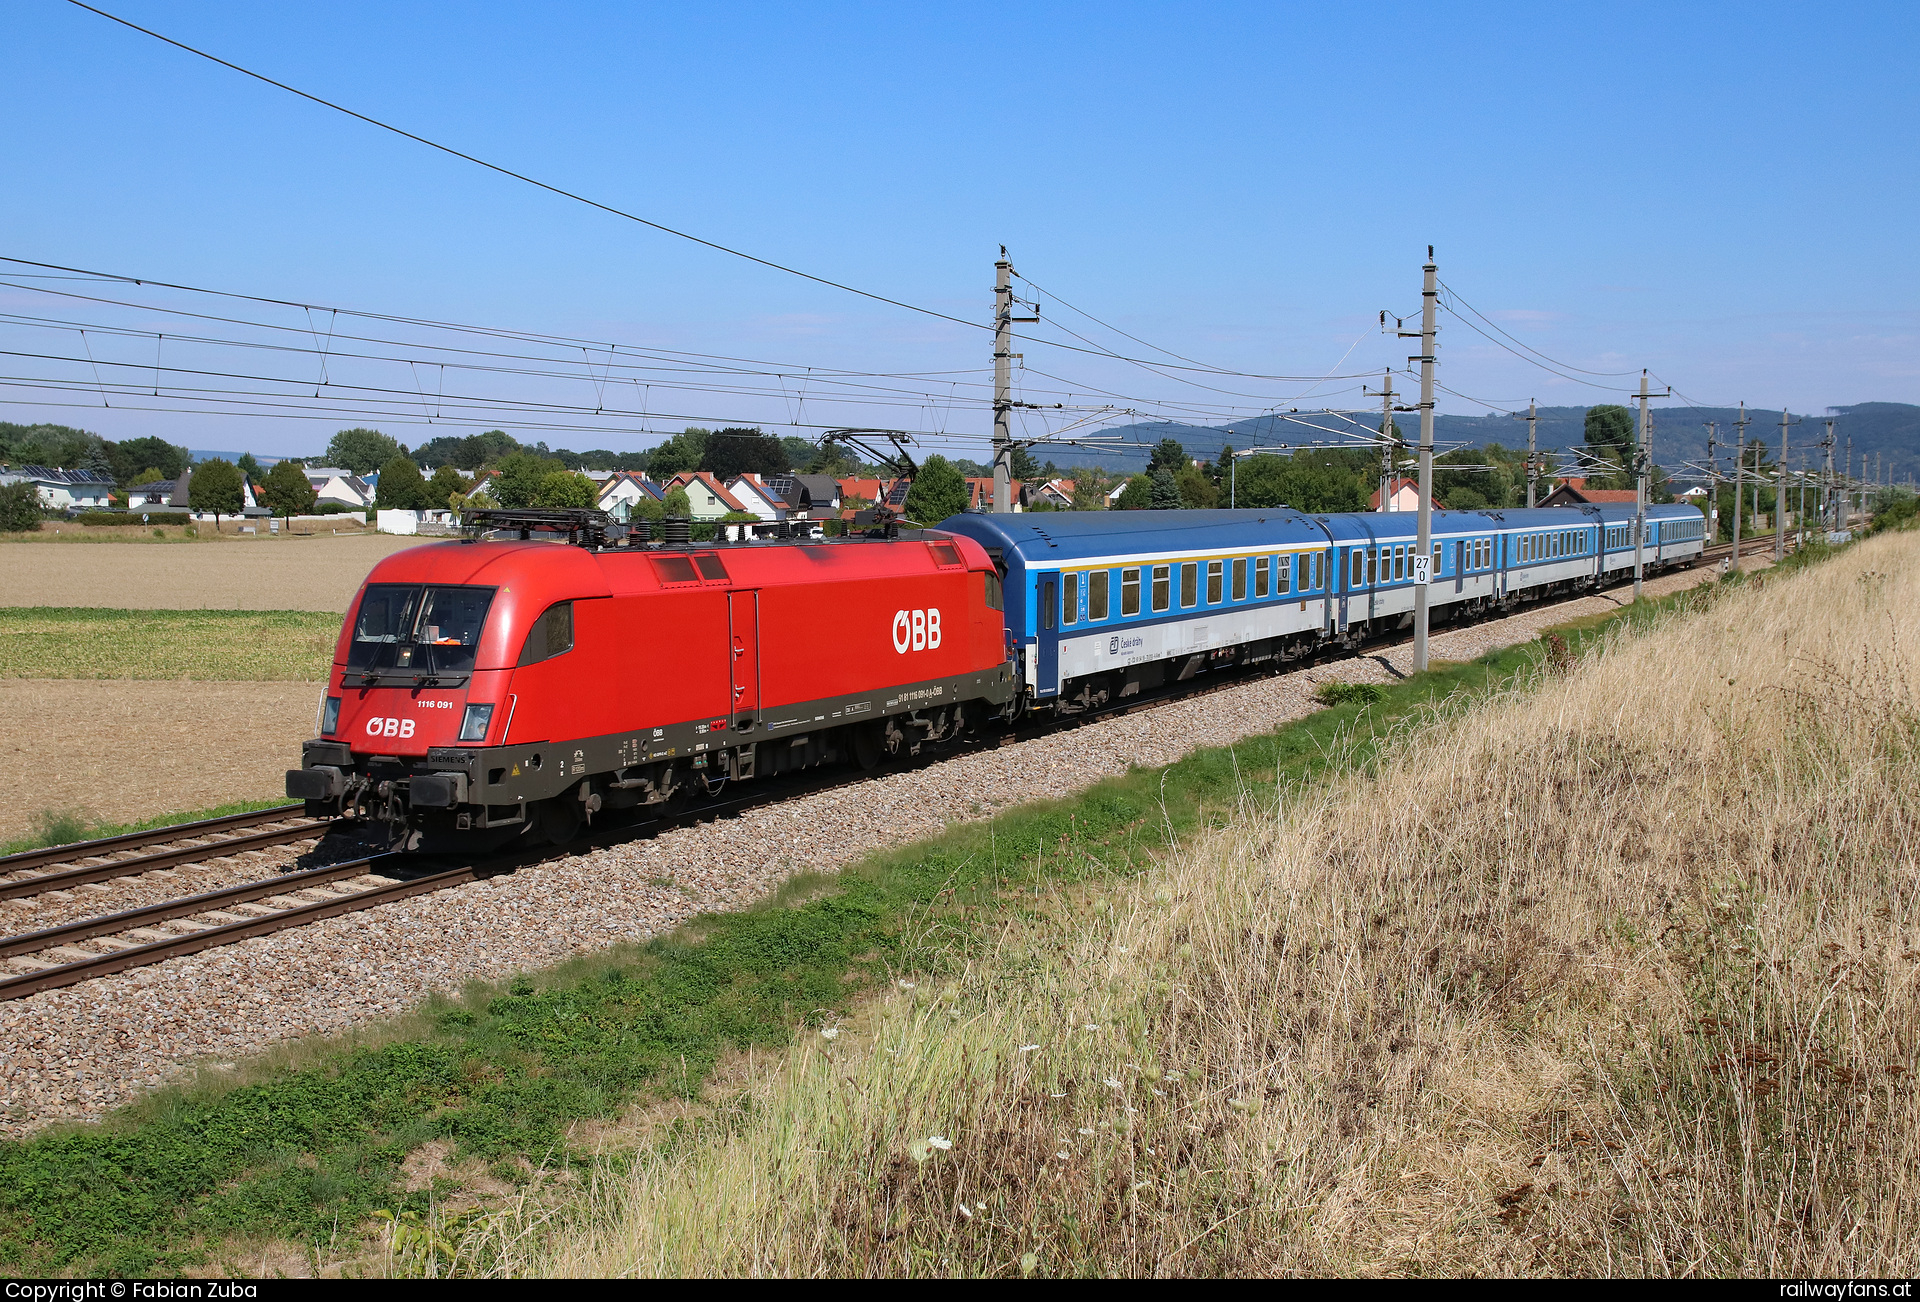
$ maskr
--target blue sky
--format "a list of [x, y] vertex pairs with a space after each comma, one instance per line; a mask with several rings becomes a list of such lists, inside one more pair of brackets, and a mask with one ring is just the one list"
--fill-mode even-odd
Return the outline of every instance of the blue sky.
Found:
[[[1531, 346], [1587, 371], [1654, 373], [1698, 401], [1819, 409], [1863, 400], [1920, 401], [1920, 277], [1913, 254], [1920, 9], [1910, 5], [1297, 5], [761, 6], [310, 4], [296, 7], [114, 0], [103, 7], [254, 69], [489, 159], [709, 239], [974, 322], [988, 321], [997, 245], [1044, 291], [1022, 391], [1099, 424], [1102, 405], [1167, 416], [1367, 402], [1353, 379], [1303, 383], [1178, 375], [1060, 349], [1058, 322], [1130, 356], [1141, 348], [1064, 310], [1053, 294], [1160, 348], [1259, 375], [1349, 375], [1401, 363], [1415, 348], [1373, 330], [1378, 310], [1417, 313], [1420, 263], [1430, 242], [1452, 290]], [[7, 0], [0, 255], [309, 302], [614, 342], [866, 372], [914, 372], [918, 400], [883, 408], [765, 393], [638, 394], [628, 406], [715, 421], [892, 423], [984, 438], [984, 407], [957, 399], [985, 376], [987, 333], [859, 299], [730, 258], [512, 182], [299, 100], [54, 0]], [[381, 423], [406, 441], [469, 429], [429, 401], [413, 413], [444, 428], [317, 414], [301, 420], [143, 410], [141, 401], [0, 387], [0, 419], [77, 423], [119, 439], [153, 432], [195, 446], [298, 453], [344, 424]], [[1441, 383], [1495, 406], [1601, 402], [1633, 381], [1608, 377], [1586, 387], [1529, 365], [1442, 315]], [[0, 287], [0, 311], [169, 334], [161, 295], [109, 310]], [[0, 348], [174, 362], [155, 340], [33, 328], [0, 322]], [[585, 420], [594, 430], [540, 434], [555, 445], [641, 447], [672, 420]], [[487, 379], [492, 395], [578, 402], [591, 378]], [[79, 363], [8, 358], [7, 376], [75, 378]], [[1487, 407], [1443, 395], [1442, 409], [1473, 414]]]

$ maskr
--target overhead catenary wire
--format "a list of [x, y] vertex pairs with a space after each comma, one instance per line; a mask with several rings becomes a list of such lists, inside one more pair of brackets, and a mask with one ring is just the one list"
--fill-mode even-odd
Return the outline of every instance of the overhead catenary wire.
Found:
[[777, 271], [864, 298], [972, 328], [990, 330], [991, 326], [900, 300], [805, 271], [660, 223], [469, 154], [282, 82], [78, 0], [68, 0], [77, 7], [196, 56], [339, 113], [520, 182], [675, 237]]

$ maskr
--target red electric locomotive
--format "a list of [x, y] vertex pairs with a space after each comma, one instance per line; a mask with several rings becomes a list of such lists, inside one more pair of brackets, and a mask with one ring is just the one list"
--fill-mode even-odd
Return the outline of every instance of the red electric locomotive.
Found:
[[303, 768], [287, 773], [287, 792], [316, 816], [345, 816], [389, 825], [395, 844], [497, 844], [527, 833], [562, 843], [597, 811], [679, 803], [725, 784], [845, 759], [870, 768], [886, 755], [965, 733], [1007, 709], [1016, 689], [1007, 651], [1000, 580], [985, 550], [972, 539], [929, 531], [912, 537], [829, 541], [775, 540], [715, 546], [607, 545], [593, 529], [572, 532], [573, 544], [532, 540], [523, 526], [518, 541], [447, 541], [402, 551], [376, 565], [354, 601], [339, 638], [316, 738], [303, 746]]

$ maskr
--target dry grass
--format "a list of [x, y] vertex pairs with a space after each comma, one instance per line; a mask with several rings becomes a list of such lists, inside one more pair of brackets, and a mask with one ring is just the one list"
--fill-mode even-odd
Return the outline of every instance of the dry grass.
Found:
[[58, 678], [321, 682], [326, 678], [341, 620], [328, 612], [274, 611], [270, 612], [13, 608], [0, 608], [0, 678]]
[[528, 1199], [468, 1229], [465, 1251], [501, 1270], [540, 1274], [1443, 1274], [1908, 1275], [1920, 1264], [1920, 1116], [1911, 1075], [1920, 1034], [1916, 829], [1920, 824], [1920, 548], [1911, 534], [1871, 540], [1818, 569], [1727, 592], [1706, 608], [1398, 738], [1377, 769], [1315, 791], [1247, 791], [1229, 828], [1169, 849], [1161, 870], [1055, 901], [1050, 919], [1009, 925], [992, 954], [957, 979], [900, 988], [831, 1040], [814, 1031], [702, 1119], [601, 1164], [582, 1193]]
[[420, 543], [421, 539], [368, 534], [208, 542], [197, 545], [154, 545], [114, 540], [79, 546], [57, 545], [62, 541], [0, 541], [0, 607], [88, 607], [154, 609], [294, 610], [343, 612], [369, 571], [381, 558]]

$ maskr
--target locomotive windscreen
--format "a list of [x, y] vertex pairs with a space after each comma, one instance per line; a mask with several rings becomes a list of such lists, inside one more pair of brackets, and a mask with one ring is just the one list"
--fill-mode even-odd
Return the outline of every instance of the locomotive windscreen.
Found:
[[370, 584], [361, 602], [348, 655], [347, 668], [367, 672], [394, 672], [418, 675], [461, 674], [472, 671], [481, 632], [496, 589], [487, 587]]

